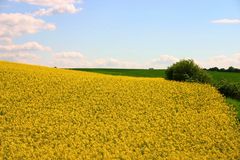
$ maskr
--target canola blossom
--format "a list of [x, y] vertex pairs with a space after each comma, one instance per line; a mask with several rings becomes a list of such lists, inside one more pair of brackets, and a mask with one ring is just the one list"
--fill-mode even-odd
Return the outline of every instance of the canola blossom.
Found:
[[240, 159], [240, 128], [236, 118], [236, 114], [225, 102], [224, 97], [214, 88], [209, 85], [168, 81], [161, 78], [136, 78], [104, 75], [77, 71], [73, 71], [5, 62], [0, 62], [0, 159], [108, 159], [180, 159], [222, 159], [227, 160]]

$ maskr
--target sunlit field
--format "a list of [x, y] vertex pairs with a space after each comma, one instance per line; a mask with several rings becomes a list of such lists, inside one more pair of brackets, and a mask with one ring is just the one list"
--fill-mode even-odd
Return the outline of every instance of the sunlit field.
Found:
[[[85, 71], [89, 72], [100, 73], [104, 74], [122, 76], [141, 77], [148, 77], [161, 78], [159, 77], [165, 78], [165, 70], [163, 69], [113, 69], [95, 68], [74, 68], [70, 70], [74, 70]], [[230, 82], [240, 82], [240, 73], [228, 72], [224, 72], [208, 71], [208, 72], [213, 80], [213, 82], [217, 83], [220, 81], [224, 80]]]
[[212, 86], [202, 84], [167, 81], [162, 78], [140, 78], [105, 75], [80, 71], [74, 71], [4, 62], [0, 62], [0, 158], [5, 159], [202, 159], [223, 159], [228, 160], [240, 158], [240, 126], [236, 119], [236, 112], [226, 104], [223, 96]]

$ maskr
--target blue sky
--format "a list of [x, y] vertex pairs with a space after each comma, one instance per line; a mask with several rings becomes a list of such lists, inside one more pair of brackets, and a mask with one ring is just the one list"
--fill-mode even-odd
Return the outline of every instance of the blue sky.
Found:
[[[225, 67], [232, 65], [240, 68], [240, 0], [203, 0], [199, 1], [185, 0], [181, 1], [177, 0], [170, 0], [166, 1], [160, 0], [130, 0], [108, 0], [96, 1], [54, 0], [50, 3], [46, 0], [4, 0], [0, 2], [0, 25], [14, 31], [16, 35], [9, 36], [5, 35], [11, 41], [7, 43], [0, 39], [0, 59], [5, 60], [45, 65], [49, 66], [70, 67], [103, 67], [126, 68], [146, 68], [151, 67], [160, 68], [164, 68], [182, 58], [192, 58], [203, 67], [210, 67], [212, 66]], [[41, 26], [36, 22], [24, 25], [20, 23], [25, 15], [37, 21], [42, 21], [46, 25], [54, 25], [54, 28]], [[17, 25], [23, 28], [24, 32], [16, 31]], [[27, 27], [32, 26], [36, 30], [33, 34]], [[14, 24], [15, 28], [11, 29], [11, 25], [5, 24]], [[49, 49], [40, 49], [45, 46]], [[19, 24], [13, 20], [18, 19]], [[41, 47], [35, 47], [40, 44]]]

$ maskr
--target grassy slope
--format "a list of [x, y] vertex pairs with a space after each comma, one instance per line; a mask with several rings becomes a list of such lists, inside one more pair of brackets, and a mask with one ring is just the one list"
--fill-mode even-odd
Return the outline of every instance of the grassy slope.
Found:
[[226, 80], [230, 82], [240, 82], [240, 73], [223, 72], [218, 72], [210, 71], [209, 72], [211, 75], [214, 81], [217, 82], [222, 80]]
[[91, 72], [106, 74], [113, 75], [127, 76], [138, 77], [165, 77], [165, 73], [164, 72], [166, 71], [162, 70], [155, 70], [139, 69], [93, 69], [95, 68], [91, 69], [87, 68], [79, 69], [77, 68], [72, 70], [77, 70]]
[[[137, 77], [165, 77], [165, 70], [157, 70], [139, 69], [97, 69], [81, 68], [77, 68], [72, 70], [79, 70], [83, 71], [100, 73], [114, 75], [128, 76]], [[217, 72], [209, 71], [208, 73], [211, 75], [214, 80], [214, 81], [227, 80], [233, 82], [240, 82], [240, 73], [221, 72]]]

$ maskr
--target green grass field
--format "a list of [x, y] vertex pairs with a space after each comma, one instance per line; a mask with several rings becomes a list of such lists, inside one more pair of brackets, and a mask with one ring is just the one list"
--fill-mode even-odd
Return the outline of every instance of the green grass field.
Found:
[[238, 100], [233, 99], [231, 98], [227, 98], [227, 103], [229, 103], [229, 104], [234, 106], [237, 112], [237, 116], [240, 122], [240, 101]]
[[208, 72], [212, 77], [215, 82], [222, 81], [220, 80], [225, 80], [231, 82], [240, 82], [240, 73], [224, 72], [218, 72], [212, 71], [208, 71]]
[[[162, 70], [154, 69], [156, 70], [142, 69], [98, 69], [92, 68], [94, 69], [86, 68], [76, 68], [72, 70], [77, 70], [91, 72], [106, 74], [113, 75], [129, 76], [136, 77], [161, 77], [165, 78], [165, 70], [161, 69]], [[208, 72], [211, 76], [215, 82], [221, 81], [222, 80], [226, 80], [230, 82], [240, 82], [240, 73], [223, 72], [219, 72], [209, 71]]]
[[138, 77], [154, 77], [152, 78], [161, 77], [165, 77], [165, 70], [156, 70], [140, 69], [93, 69], [86, 68], [78, 69], [80, 68], [76, 68], [71, 70], [77, 70], [91, 72], [106, 74], [113, 75], [127, 76]]
[[[155, 70], [143, 69], [109, 69], [85, 68], [75, 68], [70, 70], [76, 70], [89, 72], [93, 72], [97, 73], [113, 75], [119, 76], [123, 76], [142, 77], [150, 77], [154, 78], [159, 77], [165, 78], [165, 70], [161, 69], [162, 70], [153, 69]], [[208, 71], [212, 78], [214, 83], [216, 83], [222, 80], [225, 80], [231, 82], [240, 82], [240, 73], [222, 72], [220, 72]], [[240, 121], [240, 100], [236, 100], [231, 98], [226, 98], [227, 103], [234, 106], [235, 107], [238, 114], [238, 118]]]

